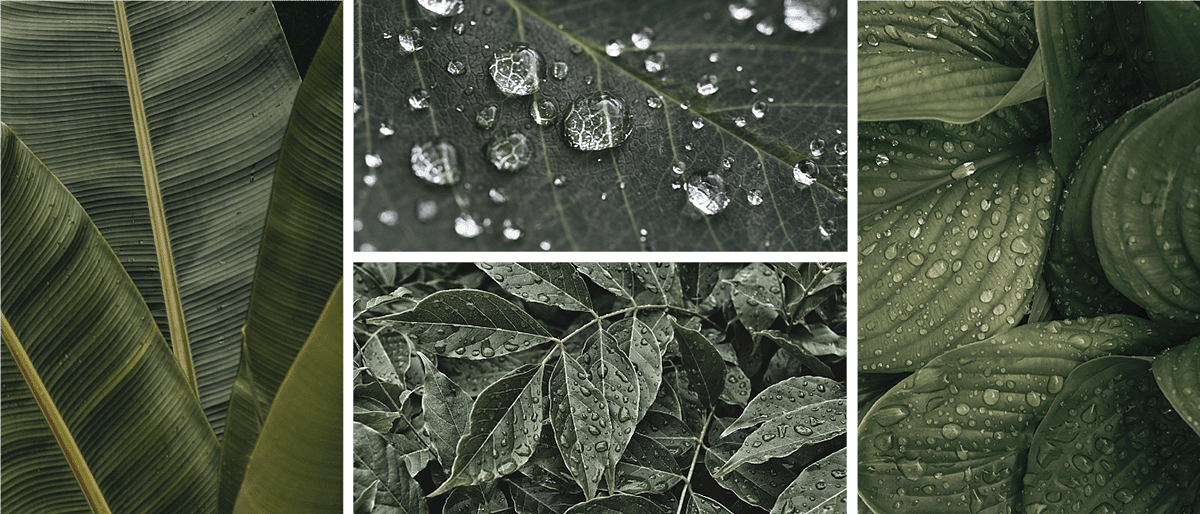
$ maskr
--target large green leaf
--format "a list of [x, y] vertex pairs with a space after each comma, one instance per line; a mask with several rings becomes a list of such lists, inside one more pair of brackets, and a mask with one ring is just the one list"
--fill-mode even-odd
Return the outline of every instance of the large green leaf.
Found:
[[799, 514], [828, 513], [843, 513], [847, 511], [846, 503], [847, 497], [847, 470], [846, 449], [841, 449], [806, 467], [782, 493], [771, 511], [772, 514], [794, 513]]
[[[369, 1], [358, 4], [356, 44], [355, 183], [355, 249], [532, 250], [757, 250], [812, 251], [845, 249], [847, 108], [845, 2], [832, 0], [823, 14], [839, 13], [812, 35], [789, 29], [781, 1], [761, 2], [731, 15], [729, 6], [674, 0], [652, 0], [636, 5], [568, 2], [564, 0], [468, 1], [462, 14], [438, 19], [410, 2]], [[617, 148], [584, 153], [565, 142], [561, 123], [534, 125], [529, 113], [534, 100], [553, 102], [561, 120], [574, 101], [601, 90], [618, 94], [633, 117], [633, 133]], [[495, 51], [513, 42], [524, 42], [540, 53], [546, 69], [538, 93], [506, 98], [488, 72]], [[455, 185], [435, 185], [419, 179], [411, 169], [413, 147], [441, 139], [455, 146], [462, 177]], [[525, 135], [530, 163], [516, 172], [498, 171], [483, 149], [502, 130]], [[727, 189], [725, 209], [705, 217], [690, 202], [686, 182], [718, 173]], [[808, 187], [794, 179], [796, 165], [812, 159], [817, 182]], [[493, 129], [478, 128], [476, 115], [489, 106], [497, 107]], [[410, 54], [397, 42], [417, 29], [423, 48]], [[717, 75], [717, 92], [703, 96], [698, 85], [707, 75]], [[645, 26], [654, 32], [644, 50], [629, 42]], [[409, 98], [421, 89], [428, 92], [428, 107], [412, 110]], [[617, 58], [605, 54], [610, 39], [625, 45]], [[568, 69], [562, 81], [552, 77], [557, 61]], [[663, 70], [646, 71], [661, 51]]]
[[1175, 409], [1190, 425], [1195, 432], [1200, 436], [1200, 338], [1194, 338], [1186, 344], [1174, 348], [1155, 358], [1153, 365], [1153, 372], [1160, 388]]
[[[6, 354], [3, 439], [3, 507], [6, 512], [42, 512], [56, 509], [56, 501], [79, 504], [81, 487], [95, 512], [215, 512], [218, 443], [199, 403], [137, 290], [111, 249], [72, 195], [9, 128], [3, 124], [0, 181], [3, 227], [0, 233], [0, 279], [5, 284], [1, 311]], [[18, 368], [26, 383], [18, 385], [8, 369]]]
[[[313, 330], [342, 273], [341, 228], [341, 11], [334, 17], [297, 97], [282, 147], [254, 277], [254, 287], [245, 323], [240, 368], [229, 406], [229, 429], [223, 442], [220, 499], [222, 511], [232, 508], [242, 484], [242, 476], [277, 392]], [[338, 360], [330, 360], [324, 365], [340, 369]]]
[[233, 513], [277, 512], [338, 513], [342, 512], [342, 378], [342, 286], [339, 282], [282, 383], [250, 457]]
[[78, 199], [133, 280], [185, 370], [199, 386], [199, 396], [216, 434], [220, 435], [238, 364], [236, 346], [247, 310], [274, 169], [299, 78], [271, 4], [252, 2], [38, 3], [4, 2], [0, 80], [4, 94], [4, 119]]

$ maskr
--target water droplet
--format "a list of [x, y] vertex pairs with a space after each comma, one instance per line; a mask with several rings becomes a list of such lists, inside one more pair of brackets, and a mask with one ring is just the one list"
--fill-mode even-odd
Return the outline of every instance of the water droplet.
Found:
[[429, 100], [430, 94], [427, 90], [420, 88], [414, 89], [408, 98], [409, 107], [413, 110], [417, 110], [424, 109], [429, 107]]
[[825, 142], [823, 139], [815, 139], [809, 143], [810, 152], [813, 157], [818, 157], [822, 156], [824, 152]]
[[492, 137], [487, 147], [487, 157], [498, 170], [507, 171], [516, 171], [527, 165], [532, 158], [533, 150], [524, 134], [506, 129], [500, 129]]
[[1026, 239], [1022, 236], [1017, 236], [1011, 243], [1010, 247], [1013, 252], [1020, 254], [1029, 254], [1032, 250], [1032, 248]]
[[810, 160], [805, 160], [794, 165], [793, 170], [793, 177], [796, 182], [804, 186], [811, 186], [816, 180], [816, 176], [819, 171], [817, 164]]
[[452, 75], [457, 76], [462, 75], [466, 70], [466, 65], [461, 61], [454, 60], [448, 63], [446, 68], [448, 73]]
[[662, 108], [663, 102], [661, 98], [656, 96], [647, 97], [647, 104], [649, 108], [654, 109]]
[[557, 109], [553, 102], [547, 99], [531, 102], [530, 114], [536, 124], [543, 126], [551, 124], [555, 121], [557, 114]]
[[379, 128], [379, 132], [381, 135], [386, 137], [394, 134], [394, 129], [386, 124], [381, 123]]
[[1000, 395], [998, 390], [994, 389], [986, 389], [983, 394], [983, 401], [988, 405], [995, 405], [998, 403]]
[[722, 211], [730, 201], [724, 180], [721, 176], [714, 173], [702, 175], [698, 174], [691, 176], [683, 186], [687, 193], [691, 204], [706, 215], [714, 215]]
[[757, 189], [752, 189], [747, 192], [747, 200], [751, 205], [755, 206], [759, 205], [763, 203], [763, 198], [761, 190]]
[[606, 44], [605, 49], [606, 54], [612, 57], [617, 57], [621, 54], [625, 47], [625, 43], [621, 39], [616, 38], [612, 39]]
[[661, 71], [665, 66], [665, 54], [662, 52], [654, 52], [646, 56], [644, 60], [644, 65], [647, 72], [654, 73]]
[[569, 68], [568, 64], [562, 61], [556, 61], [553, 65], [552, 70], [552, 74], [555, 79], [560, 80], [564, 80], [568, 74]]
[[554, 177], [553, 184], [556, 186], [561, 187], [565, 185], [567, 181], [566, 177], [562, 175], [561, 175]]
[[749, 19], [754, 13], [753, 7], [757, 4], [756, 0], [750, 0], [746, 1], [737, 1], [730, 3], [728, 7], [730, 14], [735, 20], [742, 21]]
[[430, 200], [420, 202], [417, 206], [417, 217], [419, 221], [424, 222], [430, 221], [435, 218], [438, 212], [438, 206], [436, 201]]
[[[483, 227], [477, 223], [473, 216], [463, 213], [454, 219], [455, 231], [459, 236], [466, 238], [472, 238], [476, 237], [482, 233]], [[462, 347], [458, 350], [464, 350]]]
[[960, 425], [949, 423], [942, 427], [942, 431], [941, 432], [944, 438], [948, 440], [952, 440], [956, 439], [961, 435], [962, 431], [962, 427]]
[[447, 17], [459, 14], [463, 11], [464, 7], [463, 0], [418, 0], [418, 4], [430, 13], [440, 17]]
[[694, 130], [698, 130], [702, 128], [703, 128], [704, 124], [703, 120], [699, 118], [694, 118], [696, 119], [693, 119], [691, 124]]
[[419, 29], [414, 27], [397, 35], [396, 39], [399, 43], [400, 51], [405, 54], [409, 54], [423, 49], [423, 42]]
[[381, 157], [377, 154], [366, 154], [364, 157], [365, 164], [369, 167], [379, 167], [382, 163]]
[[644, 27], [630, 36], [635, 47], [642, 50], [648, 49], [652, 43], [655, 33], [650, 27]]
[[717, 75], [711, 74], [706, 74], [701, 77], [697, 83], [696, 87], [700, 95], [707, 96], [711, 95], [719, 91], [718, 83], [719, 79]]
[[493, 188], [489, 190], [489, 197], [492, 202], [496, 204], [502, 204], [507, 203], [510, 197], [506, 191], [502, 188]]
[[491, 104], [480, 110], [475, 119], [476, 125], [482, 129], [490, 129], [494, 124], [496, 120], [498, 107], [494, 104]]
[[751, 111], [752, 115], [757, 119], [763, 118], [767, 110], [767, 104], [762, 101], [758, 101], [753, 103]]
[[679, 175], [683, 174], [687, 166], [681, 161], [677, 161], [677, 162], [673, 164], [671, 169], [674, 174]]
[[379, 213], [378, 218], [380, 222], [388, 226], [395, 226], [398, 220], [398, 215], [396, 211], [388, 209]]
[[595, 92], [579, 98], [571, 106], [563, 122], [563, 129], [572, 147], [582, 151], [596, 151], [615, 147], [624, 142], [633, 129], [633, 121], [621, 97], [607, 92]]
[[464, 33], [465, 29], [465, 24], [462, 22], [458, 22], [453, 25], [453, 30], [456, 34], [461, 35]]
[[975, 173], [976, 169], [974, 162], [964, 162], [954, 169], [951, 173], [952, 178], [957, 179], [962, 179], [970, 176]]
[[768, 16], [760, 20], [756, 25], [756, 30], [762, 34], [769, 36], [775, 32], [775, 23], [772, 17]]
[[805, 33], [813, 33], [821, 29], [828, 21], [831, 16], [833, 6], [831, 0], [784, 0], [784, 23], [793, 31]]
[[[511, 219], [505, 219], [503, 222], [503, 228], [502, 233], [506, 240], [515, 241], [519, 239], [522, 235], [522, 231], [517, 227]], [[516, 351], [515, 347], [512, 351]]]
[[509, 43], [494, 53], [492, 62], [489, 68], [490, 73], [500, 91], [509, 96], [526, 96], [539, 90], [543, 77], [543, 60], [540, 54], [524, 43]]
[[713, 52], [709, 54], [708, 58], [709, 62], [714, 63], [718, 62], [720, 58], [720, 56], [718, 52]]
[[450, 143], [443, 141], [435, 141], [419, 145], [414, 145], [411, 150], [411, 164], [414, 174], [418, 177], [433, 184], [443, 185], [456, 183], [461, 176], [461, 171], [456, 148]]
[[734, 118], [734, 122], [737, 127], [744, 127], [747, 123], [746, 119], [743, 117], [739, 116]]
[[877, 154], [875, 160], [875, 164], [880, 167], [887, 166], [890, 160], [886, 155], [882, 154]]

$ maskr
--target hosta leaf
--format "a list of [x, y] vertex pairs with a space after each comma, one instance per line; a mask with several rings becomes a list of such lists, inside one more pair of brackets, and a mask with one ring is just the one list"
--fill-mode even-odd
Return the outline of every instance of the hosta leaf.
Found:
[[777, 317], [784, 313], [783, 284], [779, 273], [773, 268], [761, 263], [755, 263], [747, 266], [738, 272], [731, 281], [732, 289], [732, 300], [739, 319], [749, 331], [759, 331], [768, 329]]
[[627, 448], [617, 465], [616, 476], [616, 490], [623, 493], [634, 494], [663, 494], [685, 477], [679, 474], [679, 467], [670, 452], [658, 442], [644, 435], [635, 433], [628, 444]]
[[1160, 317], [1196, 326], [1200, 324], [1200, 183], [1200, 155], [1195, 150], [1195, 141], [1200, 138], [1200, 129], [1195, 116], [1200, 110], [1200, 87], [1174, 100], [1133, 128], [1116, 144], [1111, 156], [1102, 163], [1092, 208], [1093, 232], [1102, 267], [1110, 283], [1123, 294], [1146, 309], [1152, 317]]
[[746, 463], [762, 463], [772, 458], [787, 456], [801, 448], [825, 441], [846, 433], [846, 401], [844, 397], [803, 406], [779, 413], [765, 421], [762, 425], [748, 436], [738, 451], [713, 473], [714, 478], [726, 475], [734, 469]]
[[1037, 43], [1031, 10], [1029, 4], [993, 3], [950, 4], [945, 2], [891, 2], [859, 3], [859, 47], [862, 54], [896, 52], [911, 53], [915, 51], [972, 56], [998, 62], [1014, 67], [1024, 67], [1034, 53]]
[[863, 221], [860, 227], [859, 367], [863, 371], [886, 372], [913, 371], [939, 354], [960, 345], [1011, 329], [1020, 320], [1038, 276], [1053, 217], [1050, 209], [1058, 197], [1059, 182], [1044, 151], [984, 166], [974, 175], [955, 181]]
[[429, 510], [419, 483], [409, 475], [406, 465], [381, 434], [361, 424], [355, 423], [353, 429], [354, 469], [353, 473], [354, 493], [356, 497], [361, 495], [370, 487], [376, 488], [374, 509], [370, 512], [377, 514], [428, 514]]
[[770, 514], [787, 514], [842, 513], [847, 512], [847, 472], [846, 449], [843, 448], [806, 467], [782, 493], [772, 509]]
[[627, 263], [577, 263], [576, 266], [579, 272], [587, 276], [598, 285], [623, 298], [631, 300], [634, 298], [635, 286], [635, 278], [631, 266]]
[[663, 365], [660, 348], [668, 341], [658, 341], [659, 334], [654, 331], [645, 323], [636, 317], [620, 320], [609, 327], [608, 332], [615, 338], [620, 349], [625, 352], [636, 370], [639, 384], [638, 395], [638, 406], [635, 424], [642, 419], [655, 401], [662, 381]]
[[832, 400], [845, 399], [846, 395], [845, 387], [837, 381], [821, 377], [792, 377], [780, 382], [775, 383], [760, 392], [746, 407], [738, 418], [726, 427], [720, 435], [723, 438], [738, 430], [757, 425], [770, 419], [782, 416], [784, 412], [792, 411], [799, 407]]
[[390, 325], [404, 331], [418, 343], [444, 356], [468, 359], [486, 359], [530, 348], [553, 339], [545, 328], [524, 311], [495, 294], [477, 290], [445, 290], [429, 295], [412, 310], [372, 319], [368, 322]]
[[490, 481], [515, 471], [529, 460], [540, 436], [542, 420], [546, 407], [542, 393], [544, 366], [522, 366], [482, 391], [472, 407], [469, 432], [459, 440], [453, 467], [448, 479], [429, 495], [435, 496], [460, 485], [474, 485]]
[[576, 505], [567, 510], [567, 514], [662, 514], [666, 512], [660, 505], [644, 497], [622, 494], [597, 498]]
[[1168, 91], [1184, 87], [1200, 78], [1200, 45], [1193, 36], [1200, 28], [1200, 7], [1192, 3], [1150, 3], [1144, 5], [1146, 20], [1147, 32], [1154, 35], [1149, 42], [1153, 48], [1149, 50], [1151, 58], [1147, 60], [1147, 53], [1142, 54], [1142, 61], [1151, 60], [1161, 91]]
[[448, 494], [442, 512], [446, 514], [491, 514], [506, 511], [509, 507], [508, 500], [495, 482], [488, 482], [483, 484], [456, 488]]
[[[1158, 392], [1147, 361], [1129, 357], [1103, 357], [1083, 364], [1073, 370], [1033, 436], [1024, 483], [1023, 499], [1025, 511], [1051, 510], [1061, 505], [1085, 512], [1167, 512], [1176, 511], [1191, 482], [1195, 480], [1200, 449], [1200, 442]], [[1175, 465], [1163, 465], [1166, 458]]]
[[1193, 430], [1200, 434], [1200, 338], [1196, 338], [1185, 344], [1171, 349], [1155, 358], [1153, 365], [1154, 376], [1163, 393], [1182, 418], [1189, 423]]
[[[1035, 428], [1063, 387], [1066, 376], [1081, 363], [1103, 355], [1153, 351], [1167, 343], [1150, 323], [1127, 315], [1029, 324], [988, 339], [947, 352], [899, 383], [875, 403], [859, 426], [859, 493], [875, 512], [886, 513], [916, 509], [925, 512], [959, 512], [968, 508], [987, 513], [1016, 510], [1024, 464]], [[901, 500], [898, 490], [906, 491]]]
[[672, 322], [675, 332], [675, 337], [678, 342], [683, 364], [681, 371], [688, 382], [688, 387], [698, 395], [703, 406], [710, 406], [714, 404], [723, 390], [725, 384], [724, 375], [724, 362], [715, 348], [703, 335], [696, 331]]
[[[769, 461], [761, 464], [747, 464], [735, 467], [727, 474], [714, 478], [719, 485], [734, 493], [745, 502], [768, 510], [787, 486], [792, 474], [779, 461]], [[710, 448], [705, 454], [705, 465], [709, 472], [715, 475], [717, 469], [722, 468], [735, 451], [736, 445], [730, 444], [723, 444]]]
[[672, 263], [660, 263], [630, 263], [634, 276], [640, 280], [649, 292], [661, 298], [666, 305], [683, 306], [682, 286], [676, 265]]
[[422, 407], [426, 429], [443, 469], [451, 469], [454, 460], [455, 450], [460, 437], [469, 431], [469, 421], [472, 404], [471, 398], [465, 391], [437, 369], [423, 354], [419, 354], [424, 365], [425, 375], [424, 389], [422, 395]]
[[480, 263], [476, 265], [490, 276], [508, 292], [520, 298], [573, 311], [592, 311], [591, 298], [586, 285], [573, 265], [565, 263]]
[[583, 500], [582, 494], [569, 494], [544, 487], [523, 476], [513, 475], [506, 480], [508, 492], [513, 501], [514, 510], [519, 514], [563, 514], [567, 509]]

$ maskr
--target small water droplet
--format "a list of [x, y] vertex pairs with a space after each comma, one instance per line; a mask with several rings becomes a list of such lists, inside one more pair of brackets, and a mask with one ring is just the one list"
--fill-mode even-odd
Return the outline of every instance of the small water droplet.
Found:
[[[463, 213], [454, 219], [455, 231], [459, 236], [466, 238], [475, 238], [483, 232], [483, 227], [478, 224], [474, 217], [467, 213]], [[462, 347], [458, 350], [464, 350]]]
[[657, 109], [662, 107], [663, 103], [662, 98], [655, 96], [647, 97], [647, 104], [649, 108], [653, 109]]
[[369, 167], [379, 167], [382, 163], [381, 157], [377, 154], [366, 154], [364, 157], [365, 164]]
[[709, 62], [714, 63], [718, 62], [720, 58], [720, 56], [718, 52], [713, 52], [709, 54], [708, 58]]
[[524, 134], [506, 129], [501, 129], [494, 134], [487, 147], [487, 154], [489, 159], [498, 170], [507, 171], [516, 171], [527, 165], [532, 157], [533, 150]]
[[562, 61], [556, 61], [553, 65], [552, 70], [552, 74], [555, 79], [559, 80], [563, 80], [567, 77], [569, 70], [568, 64]]
[[425, 89], [419, 88], [413, 90], [408, 99], [409, 106], [411, 110], [417, 110], [424, 109], [429, 107], [429, 101], [430, 93]]
[[768, 36], [772, 35], [775, 31], [775, 23], [772, 17], [768, 16], [760, 20], [756, 25], [756, 30], [760, 33]]
[[605, 45], [605, 53], [611, 57], [616, 57], [620, 56], [625, 47], [625, 43], [619, 38], [612, 39]]
[[433, 184], [443, 185], [456, 183], [461, 175], [456, 147], [446, 141], [434, 141], [420, 145], [414, 145], [411, 150], [411, 167], [416, 176]]
[[753, 103], [752, 107], [751, 112], [755, 119], [759, 119], [763, 118], [767, 110], [767, 104], [762, 101], [758, 101]]
[[509, 43], [495, 52], [489, 70], [492, 77], [500, 91], [509, 96], [523, 96], [535, 93], [540, 88], [543, 78], [543, 59], [539, 53], [523, 43]]
[[718, 83], [719, 79], [717, 75], [711, 74], [706, 74], [701, 77], [697, 83], [696, 87], [700, 95], [707, 96], [711, 95], [719, 91]]
[[483, 129], [490, 129], [495, 123], [497, 116], [498, 106], [494, 104], [486, 106], [480, 110], [476, 117], [475, 121], [477, 126]]
[[747, 123], [746, 119], [743, 117], [739, 116], [734, 118], [734, 122], [737, 127], [744, 127]]
[[972, 162], [964, 162], [954, 169], [951, 173], [952, 178], [957, 179], [962, 179], [970, 176], [974, 174], [976, 170], [976, 165]]
[[417, 208], [417, 217], [419, 221], [424, 222], [430, 221], [435, 218], [438, 212], [438, 206], [436, 202], [432, 200], [428, 200], [418, 203]]
[[654, 52], [646, 56], [644, 60], [644, 65], [647, 72], [652, 73], [656, 73], [662, 70], [665, 66], [665, 54], [662, 52]]
[[751, 205], [755, 206], [759, 205], [763, 203], [763, 198], [761, 190], [757, 189], [754, 189], [747, 191], [747, 200]]
[[875, 160], [875, 164], [881, 167], [888, 166], [890, 160], [887, 155], [881, 154], [877, 154]]
[[793, 177], [796, 182], [804, 186], [810, 186], [815, 182], [819, 169], [816, 163], [810, 160], [805, 160], [794, 165], [793, 170]]
[[832, 15], [834, 8], [831, 0], [784, 0], [784, 24], [794, 31], [805, 33], [813, 33], [823, 28]]
[[543, 126], [551, 124], [555, 121], [557, 114], [557, 109], [553, 102], [547, 99], [531, 102], [530, 114], [536, 124]]
[[731, 17], [736, 20], [743, 21], [748, 19], [753, 16], [754, 12], [753, 7], [757, 4], [757, 0], [749, 0], [747, 1], [737, 1], [730, 3], [728, 7]]
[[405, 54], [409, 54], [423, 49], [423, 41], [419, 29], [414, 27], [404, 32], [398, 34], [396, 38], [400, 48], [401, 53]]
[[642, 50], [648, 49], [652, 43], [655, 33], [650, 27], [644, 27], [640, 30], [632, 34], [631, 39], [635, 47]]

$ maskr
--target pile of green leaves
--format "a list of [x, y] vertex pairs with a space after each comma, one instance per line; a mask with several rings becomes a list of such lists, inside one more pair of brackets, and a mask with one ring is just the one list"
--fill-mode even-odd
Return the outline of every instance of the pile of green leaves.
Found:
[[516, 512], [522, 514], [602, 512], [606, 513], [846, 512], [845, 265], [805, 264], [718, 264], [568, 263], [416, 264], [368, 263], [355, 265], [354, 442], [355, 512]]
[[1200, 332], [1200, 67], [1200, 6], [1193, 2], [1149, 3], [868, 2], [859, 4], [860, 122], [860, 407], [860, 496], [873, 512], [1038, 512], [1068, 509], [1084, 512], [1192, 512], [1196, 505], [1200, 397], [1193, 386], [1200, 371], [1195, 339]]

